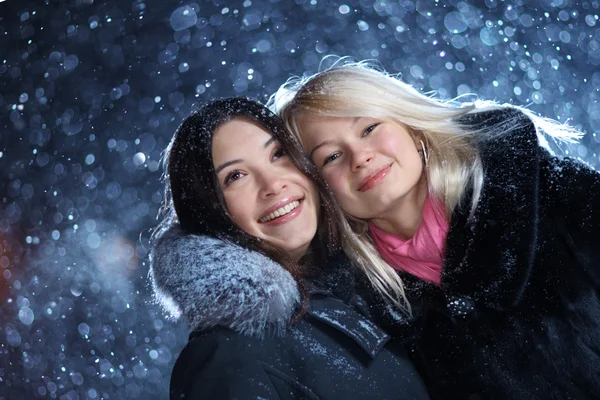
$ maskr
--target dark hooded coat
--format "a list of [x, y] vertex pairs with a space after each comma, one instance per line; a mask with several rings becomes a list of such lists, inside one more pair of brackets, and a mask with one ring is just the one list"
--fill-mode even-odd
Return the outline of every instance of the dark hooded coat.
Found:
[[[600, 399], [600, 174], [579, 161], [553, 156], [541, 145], [532, 121], [520, 111], [510, 109], [470, 115], [462, 121], [468, 129], [483, 129], [477, 142], [485, 173], [480, 200], [472, 218], [470, 212], [471, 195], [467, 194], [451, 218], [440, 288], [403, 274], [414, 315], [409, 321], [395, 318], [379, 303], [372, 308], [384, 318], [378, 322], [396, 337], [412, 343], [412, 357], [424, 377], [433, 397], [439, 399]], [[494, 135], [489, 128], [501, 125], [500, 131], [512, 127], [505, 135]]]
[[290, 324], [300, 300], [297, 284], [289, 273], [271, 259], [233, 244], [207, 237], [185, 234], [175, 225], [156, 242], [152, 252], [151, 273], [154, 287], [162, 302], [174, 312], [183, 314], [193, 329], [189, 342], [178, 357], [172, 374], [170, 390], [172, 399], [427, 399], [428, 395], [421, 379], [399, 343], [391, 343], [389, 335], [364, 315], [366, 305], [354, 290], [354, 280], [349, 266], [332, 272], [324, 279], [308, 283], [309, 301], [307, 313], [295, 323]]

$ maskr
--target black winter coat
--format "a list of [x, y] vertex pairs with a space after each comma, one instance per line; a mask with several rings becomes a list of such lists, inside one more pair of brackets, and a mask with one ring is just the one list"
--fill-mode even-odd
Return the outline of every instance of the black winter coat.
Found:
[[[159, 239], [153, 248], [151, 273], [155, 289], [165, 304], [171, 304], [175, 312], [182, 312], [195, 330], [177, 360], [171, 378], [170, 399], [428, 399], [428, 394], [412, 363], [399, 343], [390, 344], [390, 336], [361, 312], [367, 306], [355, 292], [351, 268], [338, 269], [325, 279], [307, 284], [310, 295], [308, 311], [302, 318], [290, 326], [289, 322], [298, 305], [299, 293], [295, 281], [282, 267], [265, 257], [232, 244], [210, 238], [185, 234], [175, 226]], [[333, 295], [344, 294], [344, 301]]]
[[411, 353], [434, 399], [600, 399], [600, 174], [577, 160], [554, 157], [541, 145], [531, 120], [518, 110], [489, 111], [465, 118], [467, 128], [485, 128], [500, 124], [516, 127], [504, 136], [482, 134], [477, 144], [485, 171], [483, 190], [473, 218], [469, 219], [471, 195], [467, 195], [451, 218], [440, 288], [403, 274], [409, 301], [413, 304], [414, 319], [410, 321], [395, 320], [381, 307], [375, 307], [387, 320], [381, 324], [398, 338], [417, 337]]

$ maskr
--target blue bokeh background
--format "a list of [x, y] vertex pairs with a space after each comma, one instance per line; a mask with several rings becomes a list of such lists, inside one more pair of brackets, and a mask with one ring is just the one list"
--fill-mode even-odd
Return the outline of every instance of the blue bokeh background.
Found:
[[566, 122], [587, 132], [581, 143], [562, 150], [598, 167], [600, 144], [600, 1], [559, 0], [468, 1], [448, 0], [363, 0], [335, 1], [313, 0], [178, 1], [162, 0], [64, 1], [0, 0], [0, 399], [167, 399], [171, 368], [188, 335], [185, 325], [169, 320], [152, 301], [147, 278], [148, 241], [162, 199], [160, 155], [176, 128], [194, 105], [219, 96], [244, 95], [266, 100], [289, 76], [315, 73], [333, 60], [322, 58], [330, 54], [372, 60], [416, 87], [446, 99], [464, 95], [527, 106], [539, 114]]

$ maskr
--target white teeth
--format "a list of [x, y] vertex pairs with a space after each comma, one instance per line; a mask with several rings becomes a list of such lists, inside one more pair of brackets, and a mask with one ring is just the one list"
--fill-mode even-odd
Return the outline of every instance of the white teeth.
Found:
[[280, 208], [272, 212], [268, 215], [260, 219], [259, 222], [263, 223], [284, 215], [290, 212], [294, 209], [299, 206], [300, 202], [298, 201], [294, 201], [290, 203], [289, 203], [283, 207]]

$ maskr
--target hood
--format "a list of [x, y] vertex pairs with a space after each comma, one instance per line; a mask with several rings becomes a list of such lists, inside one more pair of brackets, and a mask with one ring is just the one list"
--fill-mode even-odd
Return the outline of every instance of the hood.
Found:
[[233, 243], [206, 236], [187, 234], [177, 225], [173, 225], [154, 242], [150, 257], [150, 276], [156, 299], [175, 319], [182, 317], [186, 320], [191, 329], [202, 330], [218, 326], [226, 327], [247, 335], [254, 336], [276, 335], [284, 332], [300, 302], [300, 294], [295, 280], [282, 266], [264, 255], [241, 247]]

